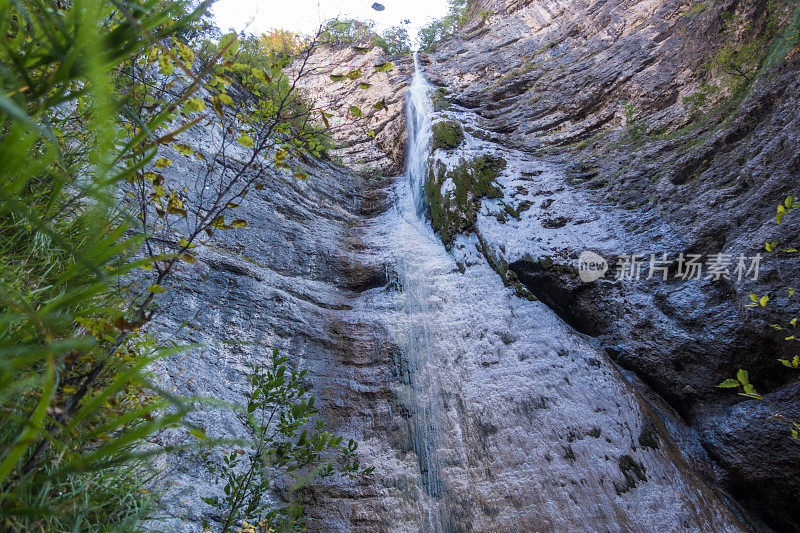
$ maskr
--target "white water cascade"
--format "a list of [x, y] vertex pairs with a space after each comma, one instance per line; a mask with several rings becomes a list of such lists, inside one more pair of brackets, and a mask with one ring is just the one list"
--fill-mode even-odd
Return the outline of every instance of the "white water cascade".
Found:
[[432, 88], [422, 71], [417, 53], [414, 53], [414, 73], [408, 94], [408, 98], [406, 110], [407, 114], [408, 142], [406, 175], [410, 184], [418, 214], [423, 210], [423, 196], [422, 192], [428, 160], [433, 113], [433, 106], [429, 94]]

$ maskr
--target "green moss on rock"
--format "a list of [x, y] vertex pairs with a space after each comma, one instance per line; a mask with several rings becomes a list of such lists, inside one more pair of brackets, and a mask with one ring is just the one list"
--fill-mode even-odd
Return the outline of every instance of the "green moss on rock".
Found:
[[448, 93], [445, 89], [439, 88], [431, 95], [431, 99], [433, 104], [434, 110], [437, 112], [448, 109], [450, 107], [451, 103]]
[[448, 120], [434, 124], [432, 130], [433, 134], [432, 141], [432, 149], [437, 149], [452, 150], [458, 147], [464, 140], [464, 134], [460, 124], [456, 121]]
[[[503, 198], [502, 190], [493, 183], [506, 166], [506, 160], [489, 155], [484, 155], [469, 161], [461, 161], [457, 167], [447, 172], [445, 166], [440, 162], [430, 168], [425, 183], [425, 199], [430, 211], [431, 224], [448, 250], [452, 245], [456, 235], [466, 233], [473, 229], [482, 198]], [[452, 180], [454, 186], [444, 196], [441, 191], [442, 186], [448, 179]]]

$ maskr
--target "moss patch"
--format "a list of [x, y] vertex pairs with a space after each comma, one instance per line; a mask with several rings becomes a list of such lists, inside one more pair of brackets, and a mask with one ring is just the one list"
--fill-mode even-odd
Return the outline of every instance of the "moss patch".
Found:
[[623, 484], [614, 483], [615, 489], [618, 495], [625, 493], [636, 487], [637, 481], [646, 482], [646, 469], [641, 463], [637, 462], [629, 455], [623, 455], [619, 460], [619, 467], [625, 479]]
[[445, 89], [439, 88], [431, 95], [431, 98], [434, 109], [434, 111], [438, 112], [449, 108], [451, 104], [450, 98], [447, 91]]
[[437, 149], [452, 150], [459, 146], [464, 141], [464, 134], [460, 124], [456, 121], [448, 120], [434, 124], [432, 130], [433, 134], [432, 143], [432, 149]]
[[[461, 161], [457, 167], [448, 172], [441, 162], [429, 169], [425, 184], [425, 200], [430, 209], [431, 225], [447, 248], [452, 247], [455, 235], [473, 230], [482, 198], [502, 198], [503, 192], [493, 183], [507, 164], [504, 159], [488, 155], [484, 155], [469, 161]], [[454, 187], [443, 196], [441, 190], [442, 186], [448, 179], [452, 180]]]

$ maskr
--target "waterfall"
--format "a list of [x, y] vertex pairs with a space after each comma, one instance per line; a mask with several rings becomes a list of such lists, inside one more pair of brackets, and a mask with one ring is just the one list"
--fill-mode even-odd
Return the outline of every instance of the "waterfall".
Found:
[[[386, 428], [386, 441], [371, 439], [364, 443], [382, 474], [380, 515], [387, 530], [428, 532], [585, 530], [588, 524], [599, 530], [639, 530], [649, 524], [675, 525], [679, 519], [690, 530], [740, 531], [737, 521], [715, 495], [686, 465], [667, 439], [656, 449], [640, 446], [637, 440], [649, 422], [639, 399], [592, 342], [574, 332], [543, 304], [517, 297], [489, 265], [474, 234], [459, 235], [448, 251], [425, 219], [424, 182], [431, 156], [448, 168], [484, 154], [503, 154], [509, 164], [497, 183], [509, 191], [525, 165], [544, 179], [548, 166], [521, 152], [505, 149], [469, 134], [476, 124], [468, 111], [455, 107], [435, 113], [430, 97], [431, 88], [415, 55], [415, 69], [407, 101], [408, 152], [406, 174], [391, 187], [395, 206], [372, 220], [361, 235], [370, 254], [386, 266], [387, 286], [363, 292], [354, 303], [355, 323], [379, 322], [386, 335], [381, 344], [388, 353], [386, 421], [369, 428]], [[470, 127], [457, 154], [430, 153], [433, 120], [440, 114]]]
[[408, 98], [406, 110], [408, 134], [406, 178], [408, 178], [417, 212], [420, 215], [424, 209], [424, 198], [423, 189], [427, 167], [428, 153], [430, 143], [433, 112], [433, 106], [429, 94], [431, 87], [422, 70], [417, 52], [414, 52], [414, 73], [408, 94]]

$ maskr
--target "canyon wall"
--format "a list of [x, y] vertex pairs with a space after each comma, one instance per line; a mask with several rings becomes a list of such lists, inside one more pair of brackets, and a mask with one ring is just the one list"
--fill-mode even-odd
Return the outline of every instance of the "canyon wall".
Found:
[[[797, 279], [798, 262], [765, 253], [758, 281], [698, 280], [663, 279], [603, 280], [581, 284], [575, 265], [579, 253], [588, 248], [614, 264], [617, 254], [757, 254], [767, 241], [798, 243], [798, 225], [790, 215], [780, 227], [774, 223], [775, 207], [796, 188], [800, 166], [799, 57], [777, 57], [743, 90], [733, 91], [704, 66], [723, 41], [724, 12], [734, 12], [754, 28], [765, 24], [767, 5], [755, 2], [689, 3], [673, 0], [643, 2], [486, 0], [471, 3], [472, 23], [420, 59], [426, 75], [436, 85], [433, 104], [407, 123], [404, 107], [413, 69], [410, 58], [388, 58], [377, 47], [363, 54], [349, 47], [320, 48], [299, 85], [329, 116], [335, 143], [330, 159], [299, 161], [310, 182], [276, 174], [242, 206], [249, 229], [218, 233], [183, 270], [158, 328], [181, 329], [184, 339], [206, 346], [165, 362], [164, 383], [183, 394], [243, 402], [249, 365], [267, 361], [274, 346], [309, 373], [307, 380], [334, 432], [359, 440], [361, 461], [376, 467], [366, 480], [329, 479], [304, 491], [311, 531], [478, 531], [649, 530], [692, 531], [798, 530], [800, 453], [776, 413], [798, 413], [800, 390], [793, 371], [779, 366], [775, 358], [794, 354], [769, 323], [784, 323], [794, 308], [776, 293]], [[222, 489], [188, 450], [166, 460], [165, 505], [184, 514], [166, 529], [192, 531], [216, 512], [202, 501]], [[405, 167], [408, 129], [422, 136], [428, 120], [458, 122], [464, 137], [454, 146], [424, 151], [432, 173], [416, 177], [450, 203], [444, 213], [431, 206], [419, 218]], [[223, 411], [203, 407], [192, 416], [213, 437], [239, 436], [243, 429]], [[764, 400], [751, 400], [715, 386], [745, 367]], [[712, 82], [722, 86], [699, 111], [683, 100]], [[782, 308], [745, 309], [749, 293], [770, 294]], [[428, 225], [432, 218], [459, 228], [444, 247]], [[487, 176], [492, 171], [485, 191], [469, 185], [466, 211], [454, 208], [466, 182]], [[786, 27], [797, 7], [777, 5], [777, 20]], [[175, 179], [191, 179], [197, 169], [175, 165]], [[159, 444], [180, 443], [184, 435], [163, 433]], [[275, 500], [286, 497], [286, 481], [276, 480]], [[391, 61], [393, 70], [374, 69]]]
[[[800, 56], [789, 53], [798, 17], [796, 3], [650, 1], [646, 2], [488, 1], [472, 2], [473, 22], [423, 60], [452, 115], [466, 126], [465, 158], [473, 142], [517, 150], [551, 164], [550, 172], [516, 176], [499, 200], [485, 200], [474, 227], [486, 251], [572, 326], [597, 339], [614, 361], [632, 371], [671, 405], [693, 429], [717, 466], [711, 476], [779, 529], [796, 530], [800, 519], [800, 455], [785, 418], [800, 408], [800, 389], [794, 372], [776, 361], [796, 354], [788, 333], [769, 326], [786, 323], [798, 310], [787, 294], [800, 274], [795, 254], [766, 253], [765, 241], [795, 247], [800, 233], [796, 219], [775, 224], [776, 207], [790, 194], [796, 194], [800, 176], [800, 75]], [[674, 260], [679, 254], [727, 254], [735, 260], [740, 255], [763, 254], [758, 280], [675, 280], [676, 264], [671, 264], [667, 281], [646, 278], [648, 259], [666, 253]], [[599, 282], [581, 283], [574, 265], [583, 250], [598, 252], [612, 267], [620, 254], [641, 254], [645, 266], [641, 281], [616, 280], [612, 272]], [[763, 49], [756, 55], [761, 66], [740, 82], [706, 66], [726, 43], [737, 49], [759, 38]], [[745, 368], [765, 400], [749, 400], [715, 386]], [[752, 293], [773, 298], [768, 308], [747, 308]], [[700, 107], [697, 94], [716, 86]], [[725, 22], [736, 19], [734, 31]]]

